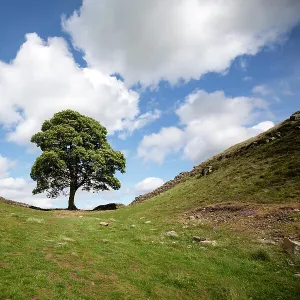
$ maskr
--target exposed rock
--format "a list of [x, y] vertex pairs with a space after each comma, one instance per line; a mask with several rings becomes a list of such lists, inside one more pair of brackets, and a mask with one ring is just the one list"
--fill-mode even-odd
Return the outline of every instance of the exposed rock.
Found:
[[67, 237], [66, 237], [61, 238], [65, 241], [69, 241], [74, 242], [75, 240], [71, 238]]
[[290, 116], [290, 120], [292, 121], [296, 121], [300, 119], [300, 111], [298, 111], [296, 112]]
[[202, 170], [202, 176], [206, 176], [212, 172], [212, 166], [206, 166], [208, 167], [204, 167]]
[[259, 242], [263, 244], [269, 244], [276, 245], [276, 242], [272, 240], [266, 239], [262, 238], [264, 239], [258, 239], [258, 243]]
[[136, 225], [133, 224], [129, 227], [133, 228], [137, 226]]
[[195, 216], [188, 216], [188, 219], [191, 220], [195, 220]]
[[218, 245], [216, 244], [218, 243], [214, 240], [203, 240], [205, 241], [200, 241], [201, 244], [206, 244], [214, 246]]
[[193, 238], [192, 238], [194, 241], [201, 242], [206, 240], [206, 238], [201, 237], [197, 236], [193, 236]]
[[178, 234], [174, 231], [169, 231], [168, 233], [167, 231], [165, 235], [169, 237], [178, 237]]
[[108, 226], [110, 224], [106, 222], [100, 222], [99, 225], [102, 226]]
[[123, 207], [126, 205], [115, 203], [108, 203], [110, 204], [100, 205], [98, 206], [93, 209], [94, 210], [115, 210], [119, 208]]
[[152, 222], [150, 221], [146, 221], [145, 224], [150, 224]]
[[294, 274], [294, 278], [295, 277], [300, 279], [300, 273], [296, 273], [298, 274]]
[[294, 256], [299, 256], [300, 258], [300, 242], [290, 240], [289, 238], [284, 238], [282, 245], [282, 246], [286, 252]]

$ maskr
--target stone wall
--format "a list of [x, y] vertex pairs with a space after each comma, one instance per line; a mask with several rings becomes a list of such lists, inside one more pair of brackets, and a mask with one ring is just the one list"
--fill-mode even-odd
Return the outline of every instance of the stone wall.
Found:
[[176, 185], [186, 180], [190, 177], [198, 175], [203, 176], [205, 176], [212, 172], [213, 170], [212, 166], [205, 166], [205, 163], [203, 163], [199, 165], [194, 167], [192, 171], [186, 172], [182, 172], [176, 176], [175, 177], [174, 179], [167, 182], [153, 191], [149, 193], [136, 197], [134, 201], [129, 204], [129, 205], [133, 205], [156, 196], [172, 188]]

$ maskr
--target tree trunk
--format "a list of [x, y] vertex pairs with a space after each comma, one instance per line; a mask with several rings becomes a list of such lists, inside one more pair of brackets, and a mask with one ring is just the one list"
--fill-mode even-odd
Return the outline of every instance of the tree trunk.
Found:
[[69, 201], [68, 206], [68, 210], [77, 210], [77, 207], [75, 205], [75, 201], [74, 203], [76, 190], [75, 188], [72, 183], [70, 186]]

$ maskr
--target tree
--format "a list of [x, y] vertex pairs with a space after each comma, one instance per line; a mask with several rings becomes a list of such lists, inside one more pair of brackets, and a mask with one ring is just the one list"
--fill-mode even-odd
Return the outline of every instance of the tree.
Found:
[[[83, 190], [96, 192], [113, 189], [116, 190], [121, 187], [120, 181], [114, 175], [117, 170], [124, 174], [126, 164], [124, 156], [121, 152], [113, 150], [108, 143], [106, 138], [107, 132], [106, 128], [93, 119], [71, 110], [65, 110], [55, 114], [50, 120], [46, 120], [43, 124], [40, 132], [32, 136], [31, 141], [37, 145], [43, 152], [36, 160], [32, 167], [30, 177], [38, 183], [32, 193], [35, 194], [46, 192], [49, 198], [55, 198], [62, 194], [69, 195], [68, 209], [73, 210], [77, 209], [74, 201], [76, 191], [80, 188]], [[69, 188], [69, 193], [65, 190]]]

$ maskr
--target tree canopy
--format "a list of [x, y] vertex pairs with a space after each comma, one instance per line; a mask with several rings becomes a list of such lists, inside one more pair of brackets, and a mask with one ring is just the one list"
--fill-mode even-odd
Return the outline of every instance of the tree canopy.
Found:
[[114, 175], [116, 171], [125, 172], [126, 161], [123, 154], [119, 151], [114, 151], [109, 144], [106, 137], [108, 131], [100, 123], [93, 119], [71, 110], [65, 110], [55, 114], [50, 120], [46, 120], [43, 124], [40, 132], [32, 136], [31, 141], [37, 145], [42, 150], [42, 154], [38, 157], [32, 167], [30, 176], [37, 184], [32, 194], [36, 194], [46, 192], [48, 197], [55, 198], [62, 194], [69, 195], [68, 209], [72, 210], [77, 209], [74, 201], [76, 191], [80, 188], [86, 191], [92, 191], [96, 192], [113, 189], [116, 190], [121, 187], [120, 181]]

